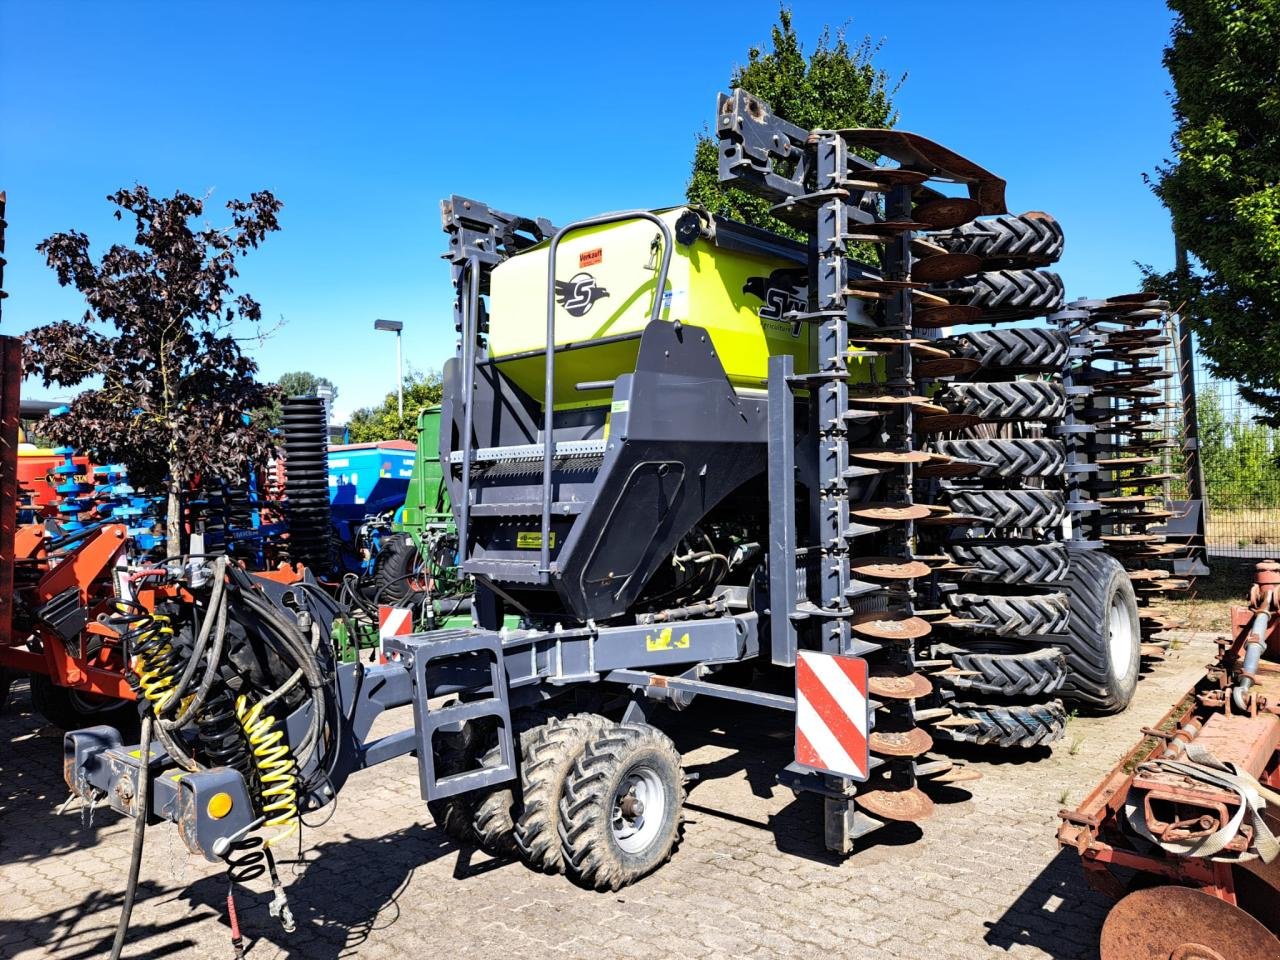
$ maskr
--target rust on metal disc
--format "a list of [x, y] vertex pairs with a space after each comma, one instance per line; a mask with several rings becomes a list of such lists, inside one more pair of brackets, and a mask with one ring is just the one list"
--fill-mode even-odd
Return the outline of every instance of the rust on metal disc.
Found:
[[891, 406], [924, 403], [929, 399], [922, 396], [899, 396], [883, 395], [855, 396], [849, 397], [849, 402], [862, 405], [879, 406]]
[[960, 783], [976, 781], [982, 779], [983, 774], [979, 771], [966, 767], [953, 767], [952, 769], [934, 777], [932, 782], [939, 783]]
[[931, 571], [927, 565], [918, 561], [905, 561], [892, 557], [866, 557], [850, 560], [850, 569], [852, 573], [877, 579], [904, 580], [927, 576]]
[[977, 217], [981, 212], [981, 206], [977, 201], [967, 198], [956, 198], [945, 197], [921, 203], [914, 208], [913, 215], [917, 220], [927, 223], [934, 229], [949, 229], [967, 223]]
[[1104, 543], [1120, 546], [1131, 545], [1142, 545], [1158, 541], [1160, 537], [1150, 534], [1119, 534], [1115, 535], [1103, 535], [1101, 538]]
[[962, 376], [973, 372], [981, 368], [981, 362], [973, 358], [953, 357], [948, 357], [944, 359], [928, 360], [917, 363], [913, 371], [917, 376], [928, 377]]
[[891, 451], [871, 449], [850, 451], [851, 459], [866, 462], [898, 465], [899, 464], [924, 464], [930, 461], [931, 455], [924, 451]]
[[896, 522], [922, 519], [931, 515], [932, 511], [928, 505], [916, 504], [866, 503], [850, 507], [850, 514], [861, 519]]
[[914, 306], [920, 309], [926, 309], [949, 306], [950, 302], [946, 297], [936, 294], [917, 290], [912, 292], [912, 301]]
[[928, 282], [944, 282], [956, 280], [980, 271], [983, 262], [980, 258], [970, 254], [956, 253], [939, 253], [916, 261], [912, 266], [911, 273], [913, 278]]
[[868, 690], [873, 696], [901, 700], [916, 699], [928, 696], [934, 690], [931, 682], [922, 674], [914, 672], [907, 672], [903, 669], [880, 665], [872, 668], [868, 683]]
[[940, 478], [944, 479], [966, 477], [979, 473], [988, 467], [987, 462], [961, 459], [951, 459], [945, 462], [932, 462], [919, 468], [917, 476], [923, 478]]
[[1111, 458], [1099, 459], [1095, 461], [1098, 466], [1112, 469], [1116, 469], [1152, 463], [1155, 458], [1151, 457], [1125, 457], [1121, 458]]
[[1112, 908], [1103, 925], [1100, 943], [1100, 960], [1145, 960], [1150, 957], [1173, 960], [1280, 960], [1280, 941], [1259, 921], [1238, 907], [1198, 889], [1179, 886], [1160, 886], [1131, 893]]
[[857, 178], [873, 182], [890, 185], [905, 185], [914, 186], [923, 183], [929, 179], [928, 174], [919, 171], [895, 167], [875, 167], [866, 169], [860, 169], [856, 171]]
[[919, 822], [929, 818], [933, 814], [934, 806], [932, 800], [918, 788], [912, 787], [904, 789], [878, 789], [857, 793], [856, 802], [873, 816], [880, 818], [897, 821]]
[[852, 624], [851, 629], [860, 635], [879, 640], [898, 640], [902, 641], [921, 638], [931, 633], [931, 625], [921, 617], [904, 614], [879, 614], [876, 618]]
[[912, 321], [914, 326], [931, 329], [978, 322], [984, 317], [984, 312], [980, 307], [957, 304], [924, 308], [913, 312]]
[[914, 757], [922, 755], [933, 748], [933, 738], [922, 728], [916, 727], [904, 731], [874, 730], [868, 739], [871, 752], [882, 755], [904, 757]]

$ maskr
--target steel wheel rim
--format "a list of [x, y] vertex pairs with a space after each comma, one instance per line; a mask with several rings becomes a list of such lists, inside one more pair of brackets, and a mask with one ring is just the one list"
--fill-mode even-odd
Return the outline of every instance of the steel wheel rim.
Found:
[[1132, 623], [1122, 597], [1118, 591], [1111, 599], [1108, 611], [1108, 638], [1110, 658], [1117, 671], [1117, 678], [1122, 681], [1126, 680], [1132, 671], [1133, 665], [1131, 656], [1134, 640], [1134, 632]]
[[654, 766], [644, 763], [631, 767], [623, 777], [614, 793], [611, 809], [610, 826], [613, 839], [620, 849], [629, 854], [641, 854], [658, 838], [665, 816], [668, 801], [662, 778]]

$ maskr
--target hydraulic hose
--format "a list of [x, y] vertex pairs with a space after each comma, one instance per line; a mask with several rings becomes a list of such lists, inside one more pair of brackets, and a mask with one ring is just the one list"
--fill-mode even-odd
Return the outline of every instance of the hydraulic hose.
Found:
[[1233, 703], [1238, 710], [1244, 712], [1248, 710], [1246, 697], [1251, 687], [1265, 648], [1265, 639], [1269, 621], [1268, 613], [1260, 611], [1255, 614], [1246, 645], [1244, 659], [1241, 669], [1241, 677], [1232, 692]]
[[150, 745], [154, 722], [153, 712], [149, 708], [141, 721], [141, 753], [139, 770], [137, 800], [134, 822], [130, 866], [121, 912], [110, 956], [111, 960], [120, 960], [136, 895], [139, 876], [147, 821], [149, 813], [150, 763]]
[[[219, 557], [214, 562], [213, 583], [208, 606], [209, 615], [205, 617], [195, 640], [190, 658], [179, 680], [173, 696], [165, 702], [159, 712], [162, 718], [164, 714], [172, 712], [184, 696], [196, 672], [225, 594], [225, 579], [226, 557]], [[182, 718], [192, 715], [194, 711], [188, 710], [182, 711]]]

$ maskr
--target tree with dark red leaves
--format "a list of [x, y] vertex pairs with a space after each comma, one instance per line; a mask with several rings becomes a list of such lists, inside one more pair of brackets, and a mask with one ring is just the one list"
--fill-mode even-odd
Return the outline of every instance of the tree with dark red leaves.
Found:
[[144, 185], [111, 194], [117, 221], [130, 214], [135, 224], [134, 246], [114, 244], [95, 263], [86, 234], [74, 231], [55, 234], [37, 245], [63, 286], [74, 285], [89, 305], [81, 321], [61, 321], [31, 330], [24, 338], [26, 371], [41, 377], [45, 386], [87, 387], [72, 401], [70, 413], [46, 421], [41, 430], [55, 441], [87, 450], [100, 463], [123, 462], [134, 485], [164, 489], [168, 496], [167, 546], [170, 556], [182, 553], [181, 494], [198, 477], [239, 476], [246, 461], [265, 455], [269, 441], [266, 425], [250, 421], [246, 414], [273, 402], [273, 387], [255, 382], [256, 363], [243, 352], [237, 333], [260, 334], [261, 306], [252, 296], [232, 290], [239, 258], [277, 229], [281, 203], [267, 190], [226, 204], [232, 223], [220, 229], [191, 226], [204, 212], [204, 201], [179, 191], [169, 198], [153, 197]]

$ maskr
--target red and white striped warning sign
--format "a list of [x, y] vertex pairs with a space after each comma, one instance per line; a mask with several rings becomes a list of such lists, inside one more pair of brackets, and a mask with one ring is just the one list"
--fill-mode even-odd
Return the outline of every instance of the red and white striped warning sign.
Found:
[[868, 719], [868, 669], [866, 660], [858, 657], [799, 651], [796, 667], [796, 763], [826, 772], [864, 781], [868, 776], [869, 754], [867, 737]]
[[387, 605], [379, 605], [379, 663], [386, 663], [387, 659], [385, 654], [384, 643], [387, 638], [391, 637], [409, 635], [412, 631], [412, 611], [407, 608], [394, 607]]

